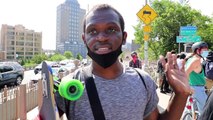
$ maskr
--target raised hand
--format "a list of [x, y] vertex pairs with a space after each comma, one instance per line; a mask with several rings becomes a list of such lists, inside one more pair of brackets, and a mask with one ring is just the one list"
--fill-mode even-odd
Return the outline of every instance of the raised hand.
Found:
[[185, 67], [184, 69], [185, 61], [182, 66], [184, 66], [179, 70], [176, 60], [177, 62], [177, 56], [175, 54], [171, 54], [171, 52], [168, 52], [167, 55], [167, 62], [165, 66], [165, 69], [167, 78], [170, 85], [173, 89], [176, 94], [184, 94], [188, 95], [193, 93], [193, 89], [190, 88], [186, 72], [185, 71]]

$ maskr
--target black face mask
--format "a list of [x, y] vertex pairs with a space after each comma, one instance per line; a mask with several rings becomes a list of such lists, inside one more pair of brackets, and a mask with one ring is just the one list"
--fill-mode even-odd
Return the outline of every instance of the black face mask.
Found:
[[120, 47], [116, 50], [106, 54], [97, 54], [93, 52], [87, 47], [88, 51], [88, 56], [92, 58], [90, 59], [92, 59], [98, 64], [104, 68], [110, 67], [111, 65], [115, 63], [118, 57], [122, 52], [121, 48], [122, 46], [121, 44]]

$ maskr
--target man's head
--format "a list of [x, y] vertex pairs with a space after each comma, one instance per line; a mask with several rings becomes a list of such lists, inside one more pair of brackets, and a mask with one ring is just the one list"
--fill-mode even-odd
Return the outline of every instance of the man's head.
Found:
[[197, 42], [193, 44], [191, 48], [192, 48], [192, 52], [195, 54], [201, 55], [202, 57], [206, 57], [208, 54], [208, 44], [202, 41], [203, 42]]
[[176, 54], [175, 50], [171, 50], [171, 54]]
[[114, 8], [111, 6], [107, 4], [101, 4], [94, 6], [86, 15], [83, 21], [83, 31], [85, 34], [86, 24], [86, 20], [88, 15], [96, 11], [111, 10], [115, 12], [118, 16], [120, 25], [121, 27], [122, 32], [124, 32], [125, 27], [125, 23], [123, 18], [121, 14]]
[[132, 59], [133, 58], [136, 57], [137, 59], [137, 52], [133, 51], [131, 54]]
[[105, 68], [110, 66], [114, 63], [115, 63], [117, 59], [121, 52], [121, 48], [122, 44], [125, 44], [126, 40], [127, 34], [124, 30], [124, 22], [123, 18], [119, 12], [112, 7], [106, 4], [101, 4], [96, 6], [95, 6], [86, 14], [83, 25], [84, 29], [84, 31], [82, 35], [82, 38], [88, 50], [88, 55], [97, 63], [101, 66]]
[[181, 53], [179, 56], [180, 59], [185, 59], [186, 57], [185, 53]]

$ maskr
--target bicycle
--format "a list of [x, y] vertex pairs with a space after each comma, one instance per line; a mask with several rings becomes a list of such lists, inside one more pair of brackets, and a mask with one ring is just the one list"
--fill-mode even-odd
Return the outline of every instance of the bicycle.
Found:
[[199, 110], [198, 112], [197, 100], [191, 95], [190, 95], [187, 101], [186, 105], [182, 119], [183, 120], [198, 120], [198, 119], [200, 115]]

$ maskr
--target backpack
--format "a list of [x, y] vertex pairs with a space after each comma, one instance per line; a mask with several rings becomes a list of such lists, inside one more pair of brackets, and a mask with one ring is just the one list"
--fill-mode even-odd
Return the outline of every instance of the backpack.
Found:
[[213, 80], [213, 62], [211, 61], [212, 62], [207, 62], [206, 60], [205, 69], [205, 74], [206, 78]]

